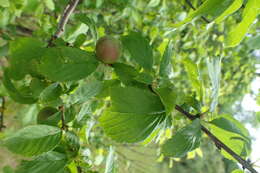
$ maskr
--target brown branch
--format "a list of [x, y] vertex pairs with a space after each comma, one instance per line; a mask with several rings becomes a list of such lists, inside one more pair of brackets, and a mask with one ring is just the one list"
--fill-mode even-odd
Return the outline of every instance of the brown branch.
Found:
[[[248, 169], [251, 173], [258, 173], [252, 166], [252, 165], [242, 158], [226, 145], [221, 141], [206, 128], [205, 127], [201, 125], [201, 130], [205, 133], [206, 133], [209, 138], [213, 141], [218, 149], [222, 149], [226, 151], [228, 153], [240, 163], [243, 167], [244, 168]], [[184, 115], [189, 119], [192, 120], [196, 119], [196, 116], [193, 115], [188, 112], [187, 112], [181, 107], [177, 105], [176, 104], [175, 109], [180, 112]]]
[[58, 38], [63, 34], [65, 30], [65, 26], [68, 22], [68, 20], [70, 16], [73, 12], [77, 5], [79, 1], [80, 0], [71, 0], [69, 4], [66, 7], [64, 11], [58, 24], [58, 28], [54, 35], [53, 35], [49, 41], [49, 42], [48, 46], [52, 46], [53, 45], [53, 41]]
[[2, 98], [2, 104], [0, 110], [0, 130], [1, 132], [4, 127], [5, 129], [4, 122], [4, 118], [5, 104], [5, 99], [2, 95], [1, 100]]
[[[196, 9], [190, 1], [191, 0], [185, 0], [185, 1], [190, 7], [191, 8], [194, 10], [196, 10]], [[206, 17], [202, 16], [201, 17], [203, 20], [204, 21], [207, 23], [211, 23], [210, 22]]]
[[61, 112], [61, 118], [60, 116], [61, 120], [61, 129], [67, 131], [68, 130], [68, 126], [66, 125], [65, 118], [65, 107], [64, 106], [60, 106], [59, 109]]

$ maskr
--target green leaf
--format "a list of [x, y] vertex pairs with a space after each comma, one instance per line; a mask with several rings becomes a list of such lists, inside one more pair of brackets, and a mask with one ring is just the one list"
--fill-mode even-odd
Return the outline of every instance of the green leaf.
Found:
[[44, 0], [44, 2], [47, 8], [52, 11], [55, 9], [55, 2], [54, 4], [53, 0]]
[[177, 132], [173, 137], [166, 141], [166, 142], [162, 147], [162, 152], [165, 156], [174, 157], [182, 157], [186, 155], [189, 152], [199, 147], [201, 138], [201, 128], [200, 121], [201, 120], [197, 119], [190, 124], [186, 126]]
[[151, 85], [153, 81], [154, 80], [152, 75], [148, 73], [144, 72], [142, 72], [138, 74], [134, 79], [139, 82], [144, 84]]
[[226, 17], [232, 14], [238, 10], [243, 4], [243, 0], [234, 0], [232, 4], [214, 21], [217, 23], [218, 23], [222, 22], [225, 18]]
[[59, 83], [54, 83], [50, 85], [44, 89], [41, 93], [39, 97], [41, 102], [47, 102], [55, 100], [59, 98], [59, 97], [62, 93], [62, 89]]
[[220, 86], [221, 72], [221, 58], [219, 57], [215, 57], [212, 59], [208, 59], [207, 63], [209, 76], [212, 84], [211, 103], [210, 110], [212, 113], [215, 109], [218, 103], [218, 98]]
[[38, 101], [36, 100], [38, 99], [36, 99], [31, 95], [27, 95], [23, 93], [22, 93], [16, 89], [9, 77], [9, 71], [7, 68], [4, 73], [3, 79], [2, 81], [10, 97], [15, 101], [19, 103], [26, 104], [32, 104]]
[[33, 126], [28, 126], [20, 130], [14, 134], [4, 140], [4, 145], [11, 151], [15, 153], [20, 154], [24, 156], [31, 156], [38, 155], [51, 150], [55, 148], [60, 141], [61, 137], [61, 131], [59, 128], [51, 126], [43, 125], [31, 125]]
[[239, 169], [237, 169], [231, 172], [232, 173], [244, 173], [244, 171]]
[[78, 152], [80, 148], [80, 140], [78, 135], [77, 137], [77, 134], [72, 131], [67, 131], [65, 134], [64, 140], [65, 144], [65, 149], [70, 156], [70, 158], [72, 157], [76, 157], [78, 154]]
[[0, 6], [5, 7], [3, 8], [8, 7], [10, 6], [10, 4], [9, 0], [0, 0]]
[[115, 112], [110, 110], [106, 110], [100, 118], [99, 120], [102, 127], [104, 128], [105, 134], [112, 138], [114, 140], [118, 142], [122, 142], [133, 143], [142, 141], [148, 137], [163, 121], [165, 118], [165, 114], [145, 114], [129, 113], [125, 113]]
[[101, 92], [103, 87], [103, 83], [101, 81], [95, 80], [89, 80], [81, 83], [80, 85], [72, 95], [71, 93], [69, 100], [70, 98], [70, 103], [74, 104], [75, 103], [82, 103], [86, 101], [87, 101], [95, 96]]
[[[221, 119], [216, 121], [215, 122], [216, 125], [211, 125], [210, 128], [211, 132], [221, 141], [234, 151], [237, 154], [244, 158], [249, 154], [248, 151], [248, 144], [246, 139], [237, 132], [237, 128], [231, 123], [225, 120]], [[228, 159], [233, 160], [235, 160], [232, 156], [225, 151], [223, 150], [221, 150], [221, 154]], [[225, 124], [220, 124], [220, 123], [224, 123]], [[235, 130], [235, 134], [234, 132]]]
[[112, 65], [114, 66], [113, 67], [117, 76], [118, 76], [123, 83], [127, 84], [129, 83], [138, 75], [138, 71], [133, 67], [129, 65], [121, 63], [116, 63]]
[[[234, 135], [230, 134], [230, 139], [231, 143], [235, 143], [238, 140], [242, 141], [244, 143], [240, 143], [243, 147], [240, 152], [239, 150], [236, 151], [239, 151], [241, 155], [246, 156], [247, 156], [250, 154], [251, 150], [251, 141], [250, 136], [248, 131], [244, 126], [244, 125], [240, 123], [240, 122], [229, 115], [224, 114], [215, 119], [210, 122], [212, 124], [219, 128], [220, 128], [228, 132], [234, 133]], [[227, 156], [228, 158], [230, 157], [228, 156]]]
[[141, 141], [145, 139], [153, 132], [156, 127], [162, 123], [165, 118], [165, 111], [163, 106], [160, 100], [160, 98], [147, 89], [148, 90], [131, 87], [112, 87], [110, 90], [111, 96], [112, 106], [103, 113], [99, 120], [106, 134], [114, 140], [120, 142], [125, 142], [132, 143]]
[[195, 18], [202, 17], [200, 16], [205, 16], [209, 15], [213, 17], [214, 18], [218, 17], [220, 15], [232, 4], [234, 0], [220, 0], [222, 1], [216, 0], [206, 0], [201, 6], [194, 11], [190, 13], [188, 17], [183, 21], [179, 23], [173, 25], [173, 27], [179, 27], [190, 22]]
[[164, 113], [165, 111], [164, 107], [159, 97], [147, 89], [141, 89], [134, 87], [112, 87], [110, 90], [111, 97], [112, 103], [112, 107], [111, 111], [116, 112], [123, 113], [144, 114], [157, 114]]
[[85, 24], [90, 28], [91, 34], [95, 42], [97, 41], [98, 35], [98, 34], [95, 22], [91, 17], [89, 17], [85, 14], [79, 14], [75, 16], [77, 17], [76, 18], [80, 21]]
[[188, 58], [183, 61], [185, 69], [188, 74], [189, 80], [191, 81], [192, 85], [194, 88], [196, 92], [200, 97], [201, 99], [203, 95], [202, 90], [202, 85], [200, 80], [200, 76], [197, 64], [196, 64], [191, 60]]
[[122, 38], [122, 42], [124, 46], [129, 52], [131, 56], [131, 58], [139, 64], [139, 65], [148, 70], [151, 70], [153, 65], [153, 52], [148, 40], [144, 37], [143, 37], [141, 33], [135, 32], [131, 32], [130, 34], [123, 37]]
[[160, 64], [160, 68], [159, 75], [164, 78], [171, 78], [173, 74], [173, 70], [172, 66], [171, 59], [173, 55], [173, 42], [169, 41], [167, 46], [164, 52], [164, 55], [163, 56]]
[[215, 125], [216, 126], [225, 130], [228, 131], [239, 134], [249, 140], [250, 140], [249, 135], [249, 133], [247, 129], [238, 121], [231, 116], [229, 115], [222, 115], [217, 118], [212, 120], [210, 123]]
[[4, 166], [2, 170], [3, 172], [4, 173], [14, 173], [14, 172], [13, 168], [9, 166], [5, 166], [5, 168]]
[[48, 49], [45, 53], [41, 59], [39, 66], [39, 71], [47, 78], [54, 81], [74, 81], [82, 79], [86, 77], [96, 70], [98, 63], [96, 59], [93, 54], [82, 50], [77, 48], [65, 47], [55, 47], [53, 48], [48, 48]]
[[115, 171], [114, 172], [115, 168], [115, 161], [114, 163], [115, 158], [115, 154], [114, 154], [115, 152], [112, 146], [110, 146], [109, 151], [109, 153], [107, 157], [106, 164], [105, 173], [114, 173]]
[[149, 5], [148, 3], [148, 7], [155, 7], [159, 5], [161, 0], [150, 0]]
[[249, 48], [252, 49], [260, 49], [260, 35], [258, 35], [254, 37], [250, 37], [247, 41], [248, 42], [246, 42]]
[[44, 43], [35, 38], [27, 37], [22, 37], [24, 38], [19, 38], [15, 40], [10, 42], [10, 46], [9, 50], [10, 58], [11, 70], [10, 77], [17, 80], [22, 79], [27, 74], [34, 74], [36, 70], [35, 67], [35, 60], [39, 60], [42, 55], [44, 52]]
[[57, 152], [51, 151], [49, 152], [44, 154], [37, 157], [33, 160], [27, 161], [22, 161], [21, 165], [18, 168], [15, 173], [47, 173], [45, 172], [52, 173], [64, 173], [64, 168], [66, 165], [68, 161], [66, 155]]
[[160, 96], [161, 99], [163, 104], [164, 104], [166, 110], [166, 114], [169, 115], [173, 110], [175, 106], [177, 100], [177, 96], [178, 96], [176, 92], [175, 93], [174, 89], [167, 87], [163, 87], [155, 89], [156, 93]]
[[241, 22], [228, 33], [225, 43], [226, 47], [233, 47], [238, 45], [243, 39], [248, 30], [255, 20], [258, 14], [259, 14], [260, 4], [258, 0], [248, 0], [248, 1], [243, 12], [243, 17]]

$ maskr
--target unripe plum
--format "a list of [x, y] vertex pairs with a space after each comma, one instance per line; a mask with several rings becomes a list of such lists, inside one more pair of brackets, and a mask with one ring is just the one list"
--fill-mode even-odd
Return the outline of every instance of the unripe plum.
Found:
[[105, 36], [101, 38], [97, 41], [96, 48], [96, 55], [99, 60], [107, 64], [112, 64], [116, 62], [120, 57], [121, 55], [121, 45], [120, 41], [110, 36]]

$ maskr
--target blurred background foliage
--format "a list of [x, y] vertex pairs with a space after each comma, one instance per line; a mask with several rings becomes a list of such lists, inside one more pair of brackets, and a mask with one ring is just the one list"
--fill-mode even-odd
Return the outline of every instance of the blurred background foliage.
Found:
[[[199, 99], [203, 104], [203, 111], [207, 110], [210, 103], [211, 84], [209, 78], [207, 61], [215, 57], [222, 57], [219, 103], [215, 114], [227, 113], [238, 116], [245, 123], [249, 123], [256, 128], [260, 125], [260, 114], [256, 112], [245, 112], [241, 106], [241, 102], [245, 95], [250, 93], [257, 101], [260, 106], [260, 95], [251, 91], [251, 83], [258, 75], [257, 66], [260, 62], [260, 26], [259, 17], [241, 44], [233, 48], [223, 48], [223, 42], [227, 34], [241, 19], [243, 6], [235, 13], [219, 24], [212, 23], [208, 24], [201, 18], [175, 30], [171, 29], [172, 24], [183, 20], [192, 10], [185, 0], [86, 0], [82, 0], [66, 26], [66, 33], [56, 41], [72, 43], [76, 40], [85, 39], [82, 49], [93, 50], [97, 39], [102, 36], [107, 34], [116, 36], [124, 35], [131, 31], [141, 31], [146, 37], [150, 39], [150, 43], [154, 49], [155, 66], [159, 66], [160, 59], [169, 41], [173, 43], [174, 54], [172, 60], [173, 71], [171, 80], [177, 90], [181, 93], [189, 93]], [[171, 136], [170, 129], [160, 135], [156, 140], [160, 143], [152, 142], [145, 147], [141, 144], [131, 145], [116, 144], [104, 135], [102, 130], [97, 122], [97, 118], [101, 114], [100, 110], [105, 104], [96, 97], [83, 100], [92, 108], [86, 108], [87, 106], [76, 107], [76, 112], [82, 111], [85, 116], [78, 121], [78, 126], [83, 127], [77, 134], [83, 144], [81, 159], [85, 161], [81, 164], [91, 166], [93, 171], [103, 172], [106, 157], [108, 153], [109, 144], [115, 145], [119, 172], [132, 172], [136, 173], [143, 172], [156, 173], [160, 171], [164, 173], [177, 172], [186, 173], [190, 172], [197, 173], [206, 172], [211, 173], [229, 173], [233, 164], [222, 158], [212, 143], [205, 139], [202, 146], [181, 159], [168, 159], [160, 156], [158, 147], [163, 141]], [[2, 70], [7, 65], [9, 41], [21, 36], [30, 36], [37, 37], [46, 42], [56, 30], [57, 19], [67, 4], [69, 0], [0, 0], [0, 77], [2, 77]], [[0, 83], [0, 95], [6, 98], [6, 107], [4, 123], [7, 128], [0, 135], [4, 136], [24, 126], [36, 123], [36, 116], [42, 105], [20, 105], [8, 98], [2, 83]], [[1, 148], [0, 153], [0, 168], [7, 170], [17, 165], [22, 158], [12, 154]], [[202, 92], [200, 96], [189, 80], [189, 70], [185, 65], [186, 58], [198, 67], [199, 81], [202, 87]], [[175, 127], [182, 127], [189, 121], [174, 113], [179, 119], [172, 122]], [[195, 8], [202, 4], [203, 0], [191, 0]], [[108, 67], [102, 66], [100, 71], [109, 71]], [[90, 77], [83, 82], [92, 81]], [[158, 73], [157, 67], [152, 73]], [[70, 101], [68, 97], [63, 100]], [[88, 17], [82, 19], [82, 15]], [[72, 173], [74, 168], [70, 168]]]

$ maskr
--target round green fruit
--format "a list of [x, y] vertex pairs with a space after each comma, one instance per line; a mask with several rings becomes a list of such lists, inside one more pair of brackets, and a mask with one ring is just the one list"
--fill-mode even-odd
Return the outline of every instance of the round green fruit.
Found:
[[37, 123], [40, 124], [45, 124], [45, 121], [53, 115], [59, 111], [55, 108], [51, 107], [46, 107], [42, 109], [41, 109], [39, 113], [38, 114], [37, 119]]
[[121, 45], [120, 41], [110, 36], [105, 36], [101, 38], [97, 41], [96, 48], [96, 55], [99, 60], [107, 64], [112, 64], [116, 62], [120, 57], [121, 55]]

